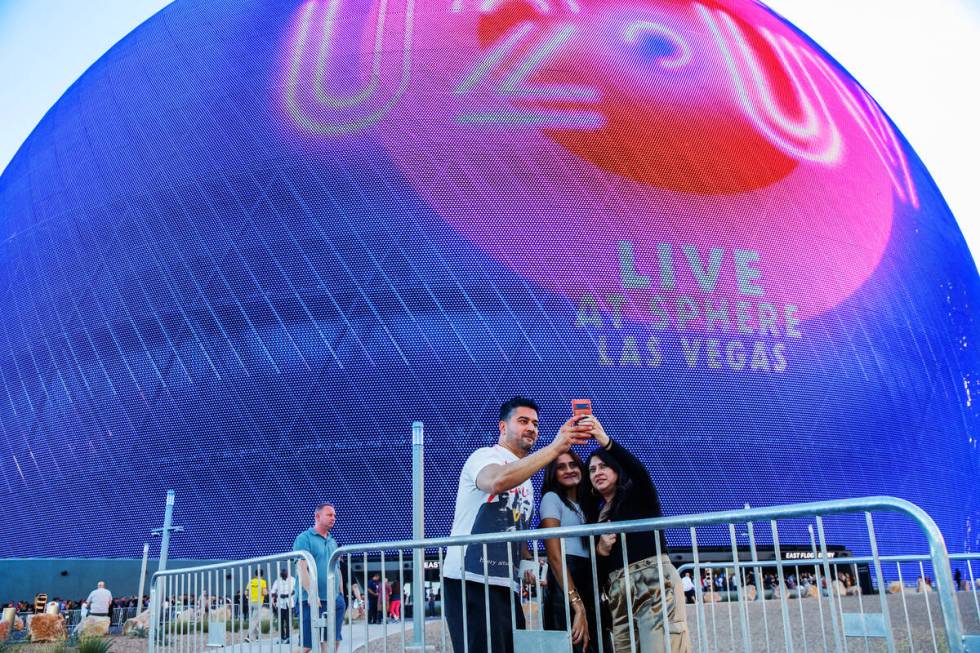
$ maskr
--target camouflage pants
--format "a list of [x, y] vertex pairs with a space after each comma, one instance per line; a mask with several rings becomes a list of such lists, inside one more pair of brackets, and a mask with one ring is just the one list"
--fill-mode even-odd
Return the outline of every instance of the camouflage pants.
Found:
[[[658, 558], [654, 556], [629, 565], [629, 593], [632, 605], [628, 604], [625, 577], [622, 568], [609, 574], [607, 596], [612, 617], [612, 636], [614, 653], [628, 653], [632, 650], [631, 639], [636, 643], [635, 653], [691, 653], [691, 644], [686, 621], [686, 606], [679, 575], [667, 555], [660, 557], [664, 577], [663, 583], [666, 602], [662, 596]], [[667, 628], [665, 634], [664, 621], [664, 603], [666, 603]], [[632, 639], [630, 625], [630, 614], [632, 614]], [[669, 634], [669, 651], [666, 647]]]

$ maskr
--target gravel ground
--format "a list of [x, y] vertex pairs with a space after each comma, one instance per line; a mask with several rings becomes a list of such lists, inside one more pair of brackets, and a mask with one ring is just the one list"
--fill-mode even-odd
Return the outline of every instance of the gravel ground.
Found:
[[[77, 653], [77, 647], [69, 646], [66, 642], [50, 643], [17, 642], [9, 645], [13, 653]], [[147, 640], [135, 638], [118, 636], [110, 636], [109, 640], [111, 644], [110, 653], [145, 653], [147, 649]]]
[[[936, 594], [904, 594], [905, 606], [902, 595], [887, 595], [889, 610], [896, 648], [900, 652], [909, 651], [909, 632], [912, 633], [912, 651], [934, 651], [933, 636], [925, 600], [928, 596], [938, 651], [948, 651]], [[830, 611], [829, 598], [811, 599], [787, 601], [794, 653], [806, 652], [823, 653], [825, 637], [827, 650], [835, 651]], [[755, 602], [746, 605], [751, 635], [751, 651], [776, 653], [787, 650], [782, 622], [782, 613], [779, 601], [768, 600], [764, 603]], [[732, 653], [744, 651], [738, 604], [708, 604], [704, 612], [709, 653]], [[859, 597], [841, 597], [838, 609], [847, 614], [861, 612], [861, 602], [865, 613], [881, 613], [880, 598], [876, 595]], [[958, 594], [965, 633], [980, 633], [976, 610], [971, 594]], [[882, 638], [847, 637], [847, 650], [853, 653], [887, 651], [886, 641]], [[688, 615], [694, 651], [698, 646], [695, 610], [689, 610]], [[766, 644], [763, 610], [768, 623], [769, 649]], [[908, 622], [905, 617], [907, 606]]]
[[[909, 617], [907, 624], [901, 595], [887, 595], [896, 648], [899, 653], [910, 651], [908, 632], [912, 633], [913, 652], [948, 651], [936, 594], [904, 594]], [[824, 653], [825, 648], [832, 653], [835, 649], [831, 625], [829, 598], [821, 599], [787, 600], [787, 606], [794, 653]], [[749, 641], [752, 653], [779, 653], [788, 651], [784, 638], [781, 607], [779, 600], [769, 600], [764, 602], [753, 602], [745, 605], [750, 633]], [[739, 604], [734, 603], [707, 604], [704, 611], [709, 653], [744, 653]], [[960, 593], [958, 597], [965, 633], [980, 634], [980, 623], [972, 594]], [[883, 638], [848, 637], [847, 644], [848, 653], [887, 653], [887, 647]], [[441, 653], [442, 630], [440, 622], [429, 622], [426, 627], [426, 642]], [[693, 652], [699, 652], [697, 620], [695, 605], [687, 605]], [[847, 614], [862, 612], [858, 597], [841, 597], [838, 609]], [[865, 613], [881, 613], [879, 596], [860, 597]], [[380, 638], [370, 642], [368, 646], [356, 648], [355, 653], [384, 653], [384, 643]], [[401, 632], [388, 637], [387, 652], [401, 651]], [[932, 614], [936, 641], [935, 649], [926, 604], [927, 595]], [[769, 644], [767, 648], [765, 633], [768, 621]], [[823, 627], [821, 631], [821, 606], [823, 610]], [[447, 653], [453, 649], [447, 640]]]
[[147, 649], [147, 639], [120, 636], [110, 637], [111, 643], [110, 653], [144, 653]]

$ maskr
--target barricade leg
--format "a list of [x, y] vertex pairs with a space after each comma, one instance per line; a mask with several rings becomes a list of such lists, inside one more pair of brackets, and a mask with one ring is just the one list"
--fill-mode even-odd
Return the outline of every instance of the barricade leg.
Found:
[[[832, 592], [832, 581], [830, 573], [830, 568], [822, 517], [818, 515], [815, 519], [817, 526], [817, 530], [819, 537], [821, 557], [824, 572], [828, 588]], [[838, 614], [834, 607], [832, 597], [828, 607], [830, 612], [831, 621], [834, 637], [835, 649], [837, 653], [844, 653], [846, 647], [843, 632], [843, 628]]]
[[979, 622], [980, 620], [980, 600], [978, 600], [978, 584], [974, 577], [974, 574], [972, 566], [972, 561], [968, 560], [967, 562], [968, 566], [968, 572], [970, 580], [970, 586], [975, 607], [976, 615]]
[[690, 532], [694, 569], [694, 577], [692, 581], [695, 587], [695, 604], [697, 628], [700, 653], [709, 653], [709, 646], [706, 621], [705, 617], [704, 600], [700, 559], [697, 540], [696, 528], [691, 527]]
[[[763, 628], [765, 639], [765, 647], [766, 653], [770, 653], [770, 644], [768, 618], [766, 607], [765, 586], [763, 574], [761, 566], [754, 566], [756, 596], [761, 606], [763, 621]], [[747, 525], [749, 537], [751, 557], [754, 564], [759, 562], [754, 532], [754, 524], [750, 521]]]
[[[907, 602], [904, 589], [904, 582], [900, 562], [896, 563], [897, 575], [899, 584], [900, 594], [906, 624], [906, 628], [909, 644], [909, 649], [910, 653], [915, 653], [914, 639], [909, 615]], [[883, 593], [886, 591], [884, 587], [879, 587], [879, 592]]]
[[600, 595], [598, 573], [596, 563], [596, 554], [595, 537], [590, 534], [589, 541], [590, 561], [593, 589], [595, 621], [597, 625], [598, 645], [598, 649], [599, 653], [605, 653], [604, 636], [600, 603], [599, 599]]
[[448, 627], [447, 625], [445, 611], [446, 602], [445, 595], [445, 579], [443, 567], [443, 548], [438, 546], [437, 551], [439, 578], [440, 617], [441, 652], [447, 653], [446, 636]]
[[886, 641], [889, 653], [896, 653], [889, 611], [885, 592], [884, 581], [872, 516], [870, 512], [866, 512], [865, 515], [869, 541], [874, 562], [875, 573], [879, 588], [880, 603], [882, 614], [882, 618], [886, 634]]
[[[809, 653], [806, 631], [806, 621], [804, 613], [804, 607], [802, 597], [798, 596], [798, 600], [801, 628], [801, 638], [803, 645], [803, 649], [804, 653]], [[798, 564], [795, 568], [795, 575], [798, 582], [800, 578], [800, 570]]]
[[[814, 578], [816, 582], [818, 607], [820, 627], [824, 653], [829, 653], [826, 632], [826, 625], [824, 617], [823, 600], [822, 592], [820, 591], [822, 578], [820, 568], [818, 563], [819, 557], [816, 544], [815, 533], [812, 525], [808, 525], [808, 529], [811, 545], [811, 551], [815, 562], [814, 569]], [[838, 653], [840, 652], [838, 646]]]
[[[363, 564], [364, 586], [367, 589], [369, 581], [368, 560], [367, 552], [364, 552], [362, 560]], [[365, 620], [364, 631], [365, 641], [369, 641], [370, 637], [369, 633], [370, 631], [370, 627], [369, 620]], [[378, 591], [384, 594], [384, 587], [380, 586]], [[384, 581], [384, 570], [382, 570], [382, 584]]]
[[924, 600], [929, 622], [930, 630], [934, 653], [938, 653], [938, 646], [929, 598], [930, 591], [928, 586], [925, 581], [926, 576], [924, 571], [924, 567], [922, 562], [919, 563], [921, 589], [921, 593]]
[[[404, 609], [402, 598], [404, 595], [404, 551], [399, 548], [399, 588], [398, 586], [399, 595], [398, 600], [402, 610]], [[401, 650], [404, 651], [406, 647], [406, 627], [404, 615], [403, 611], [399, 613], [399, 617], [401, 637]]]
[[[734, 567], [733, 574], [736, 578], [736, 590], [739, 608], [740, 628], [744, 653], [751, 653], [751, 636], [747, 611], [746, 598], [744, 595], [744, 577], [741, 576], [741, 569], [739, 565], [739, 555], [737, 547], [735, 525], [729, 523], [729, 537]], [[732, 595], [729, 592], [729, 601]]]
[[[387, 653], [388, 627], [389, 596], [387, 590], [387, 576], [386, 553], [383, 549], [380, 553], [382, 580], [383, 585], [379, 589], [380, 594], [378, 598], [382, 607], [381, 611], [382, 615], [383, 645], [384, 653]], [[401, 551], [399, 551], [399, 570], [402, 566]], [[402, 650], [404, 650], [404, 637], [403, 635], [402, 646]]]

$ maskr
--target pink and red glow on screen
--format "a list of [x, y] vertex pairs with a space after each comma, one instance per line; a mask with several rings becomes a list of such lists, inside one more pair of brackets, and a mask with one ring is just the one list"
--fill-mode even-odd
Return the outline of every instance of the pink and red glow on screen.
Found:
[[426, 4], [405, 0], [377, 0], [369, 13], [357, 14], [342, 0], [311, 0], [298, 8], [287, 46], [284, 107], [301, 134], [330, 147], [345, 148], [359, 142], [376, 144], [435, 212], [467, 240], [534, 283], [576, 299], [585, 292], [600, 296], [623, 291], [621, 243], [629, 242], [637, 269], [651, 273], [653, 291], [699, 294], [697, 275], [677, 274], [672, 288], [657, 288], [664, 246], [696, 245], [705, 266], [711, 249], [725, 251], [713, 292], [732, 299], [741, 293], [733, 259], [739, 249], [757, 252], [762, 294], [766, 302], [796, 304], [803, 319], [826, 312], [851, 295], [875, 270], [888, 242], [896, 205], [919, 206], [903, 148], [878, 106], [848, 75], [761, 5], [749, 2], [484, 0]]

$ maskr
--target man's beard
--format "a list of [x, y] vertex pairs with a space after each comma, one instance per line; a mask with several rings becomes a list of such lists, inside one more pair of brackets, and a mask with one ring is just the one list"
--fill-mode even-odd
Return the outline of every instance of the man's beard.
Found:
[[529, 444], [525, 444], [524, 434], [522, 433], [516, 436], [516, 446], [523, 451], [530, 451], [533, 447], [536, 441], [531, 435], [531, 441]]

